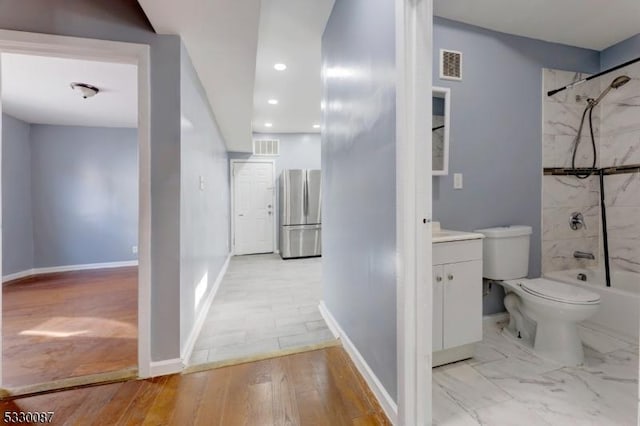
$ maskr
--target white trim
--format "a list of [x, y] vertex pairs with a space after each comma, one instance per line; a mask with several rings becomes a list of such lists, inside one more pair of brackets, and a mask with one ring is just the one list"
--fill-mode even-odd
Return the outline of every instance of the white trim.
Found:
[[250, 158], [248, 159], [230, 159], [230, 165], [229, 169], [230, 177], [230, 185], [231, 235], [231, 254], [236, 256], [235, 243], [235, 208], [234, 201], [235, 197], [234, 192], [234, 185], [235, 181], [234, 170], [234, 165], [238, 163], [267, 163], [272, 165], [273, 189], [273, 198], [272, 202], [274, 215], [273, 224], [273, 253], [279, 252], [277, 244], [278, 240], [277, 227], [277, 222], [278, 206], [276, 205], [277, 197], [276, 193], [278, 189], [276, 186], [277, 179], [275, 161], [274, 159]]
[[200, 333], [208, 313], [228, 268], [231, 257], [229, 253], [207, 297], [201, 307], [185, 345], [181, 353], [181, 358], [184, 365], [187, 365], [193, 351], [197, 339]]
[[36, 268], [23, 271], [5, 276], [2, 277], [2, 283], [9, 281], [30, 276], [35, 276], [45, 274], [65, 272], [88, 270], [107, 269], [138, 266], [138, 260], [133, 261], [111, 262], [104, 263], [82, 264], [40, 268]]
[[432, 423], [432, 248], [431, 240], [432, 204], [432, 54], [433, 0], [396, 0], [396, 73], [397, 77], [396, 98], [396, 165], [397, 275], [397, 328], [398, 424], [423, 426]]
[[432, 88], [432, 92], [444, 95], [444, 120], [443, 153], [443, 170], [432, 170], [432, 176], [441, 176], [448, 175], [449, 171], [449, 154], [451, 119], [451, 110], [450, 106], [451, 102], [451, 89], [443, 87], [433, 86]]
[[389, 394], [361, 354], [326, 306], [323, 300], [319, 306], [320, 313], [335, 337], [340, 339], [345, 350], [373, 393], [386, 415], [393, 425], [399, 424], [397, 415], [398, 413], [398, 406]]
[[[151, 198], [151, 159], [150, 82], [150, 45], [142, 44], [24, 32], [7, 30], [0, 30], [0, 52], [96, 60], [110, 62], [136, 64], [138, 71], [138, 170], [139, 176], [138, 229], [138, 257], [139, 261], [138, 282], [138, 377], [149, 377], [151, 372]], [[0, 356], [0, 371], [2, 370]], [[0, 277], [2, 272], [0, 264]]]
[[171, 359], [159, 361], [151, 361], [149, 368], [149, 377], [155, 377], [173, 374], [181, 373], [185, 367], [180, 358], [174, 358], [176, 359]]

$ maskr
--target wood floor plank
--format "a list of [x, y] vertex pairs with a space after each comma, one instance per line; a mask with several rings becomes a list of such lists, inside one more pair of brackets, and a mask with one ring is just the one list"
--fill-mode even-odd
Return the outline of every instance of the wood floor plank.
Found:
[[197, 412], [195, 424], [205, 426], [223, 426], [222, 420], [224, 416], [224, 412], [229, 385], [232, 375], [232, 367], [226, 367], [207, 372], [207, 382], [200, 405]]
[[327, 348], [321, 350], [184, 375], [175, 375], [78, 389], [0, 402], [3, 415], [5, 411], [55, 411], [53, 424], [86, 425], [157, 425], [270, 426], [360, 426], [379, 425], [386, 426], [390, 424], [361, 377], [342, 348]]
[[180, 395], [189, 395], [189, 398], [178, 398], [170, 423], [170, 424], [183, 425], [185, 426], [194, 424], [197, 416], [197, 410], [201, 403], [204, 389], [207, 383], [207, 376], [205, 372], [183, 375], [176, 391]]
[[94, 423], [99, 426], [116, 424], [126, 413], [126, 411], [143, 383], [142, 381], [128, 381], [130, 382], [123, 383], [118, 392], [105, 406], [102, 410], [96, 412]]
[[3, 346], [2, 350], [3, 386], [14, 388], [73, 377], [121, 370], [137, 366], [137, 267], [60, 273], [41, 275], [5, 283], [2, 287], [3, 295]]
[[300, 425], [300, 416], [298, 411], [294, 385], [291, 379], [293, 372], [288, 368], [288, 364], [284, 358], [277, 358], [272, 360], [272, 373], [271, 373], [273, 397], [273, 410], [274, 424], [286, 426]]

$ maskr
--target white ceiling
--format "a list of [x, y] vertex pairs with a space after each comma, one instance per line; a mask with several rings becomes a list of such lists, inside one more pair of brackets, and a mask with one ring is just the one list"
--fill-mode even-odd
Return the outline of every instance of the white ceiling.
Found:
[[138, 0], [156, 32], [163, 34], [177, 34], [181, 36], [205, 90], [227, 145], [229, 151], [251, 151], [251, 118], [253, 110], [253, 98], [260, 4], [258, 0]]
[[[137, 67], [133, 65], [50, 57], [13, 54], [4, 53], [0, 56], [2, 83], [2, 111], [29, 123], [63, 125], [107, 127], [137, 127]], [[72, 82], [88, 83], [99, 88], [101, 93], [91, 98], [83, 99], [79, 92], [69, 88]]]
[[640, 33], [640, 0], [481, 0], [434, 0], [434, 14], [438, 16], [498, 31], [527, 37], [600, 51], [632, 36]]
[[[322, 93], [321, 70], [321, 37], [335, 0], [262, 0], [253, 103], [253, 130], [261, 133], [320, 132], [312, 126], [319, 123], [321, 115], [320, 105]], [[276, 71], [273, 67], [275, 63], [283, 63], [287, 65], [286, 71]], [[278, 99], [278, 105], [268, 105], [268, 99]], [[273, 124], [271, 128], [265, 127], [266, 122]]]

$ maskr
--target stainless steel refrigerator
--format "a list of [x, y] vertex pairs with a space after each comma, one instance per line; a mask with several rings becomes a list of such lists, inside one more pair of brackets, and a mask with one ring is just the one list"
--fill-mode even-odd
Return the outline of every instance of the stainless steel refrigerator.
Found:
[[299, 169], [291, 169], [282, 171], [280, 179], [280, 252], [283, 259], [303, 257], [321, 256], [321, 170]]

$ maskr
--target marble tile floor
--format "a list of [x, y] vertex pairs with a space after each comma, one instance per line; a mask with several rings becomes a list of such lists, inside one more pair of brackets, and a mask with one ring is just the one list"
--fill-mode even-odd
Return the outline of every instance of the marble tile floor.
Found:
[[472, 359], [433, 369], [433, 424], [438, 425], [456, 425], [521, 426], [551, 425], [557, 426], [572, 425], [636, 425], [637, 419], [638, 384], [638, 344], [586, 327], [581, 327], [580, 331], [585, 347], [585, 365], [578, 367], [563, 367], [542, 359], [501, 335], [502, 323], [486, 322], [484, 328], [484, 340], [476, 346], [476, 356]]
[[196, 342], [189, 364], [193, 365], [218, 362], [249, 357], [334, 341], [334, 337], [321, 316], [318, 307], [321, 297], [321, 258], [312, 258], [283, 260], [275, 254], [233, 257]]

